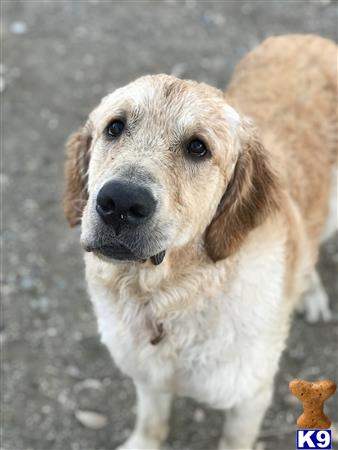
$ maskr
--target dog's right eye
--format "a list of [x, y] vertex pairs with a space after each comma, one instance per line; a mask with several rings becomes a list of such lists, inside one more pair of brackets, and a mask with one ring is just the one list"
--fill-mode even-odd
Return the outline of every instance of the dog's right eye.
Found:
[[208, 151], [204, 143], [200, 139], [196, 138], [195, 138], [188, 143], [186, 148], [189, 155], [195, 158], [200, 158], [205, 157], [208, 153]]
[[106, 130], [108, 137], [115, 138], [119, 137], [122, 133], [125, 127], [125, 123], [121, 120], [113, 120], [108, 126]]

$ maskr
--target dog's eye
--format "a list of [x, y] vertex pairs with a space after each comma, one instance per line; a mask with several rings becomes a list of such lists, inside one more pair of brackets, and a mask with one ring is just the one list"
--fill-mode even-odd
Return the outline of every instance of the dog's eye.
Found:
[[107, 134], [109, 137], [116, 138], [121, 135], [125, 127], [125, 123], [121, 120], [114, 120], [108, 125], [107, 130]]
[[191, 156], [200, 158], [201, 157], [205, 157], [208, 152], [208, 151], [205, 145], [201, 140], [196, 138], [196, 139], [191, 140], [187, 145], [187, 151]]

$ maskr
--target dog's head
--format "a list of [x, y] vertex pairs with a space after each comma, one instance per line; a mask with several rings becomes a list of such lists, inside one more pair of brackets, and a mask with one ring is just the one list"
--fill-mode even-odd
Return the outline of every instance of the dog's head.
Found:
[[166, 250], [180, 247], [197, 238], [203, 242], [210, 258], [215, 261], [226, 257], [236, 250], [248, 232], [259, 224], [277, 206], [276, 179], [269, 165], [268, 156], [250, 123], [227, 104], [222, 92], [209, 86], [164, 75], [143, 77], [105, 97], [91, 114], [85, 126], [71, 137], [68, 144], [68, 158], [66, 169], [65, 215], [72, 227], [82, 221], [82, 245], [86, 250], [95, 252], [101, 258], [115, 260], [144, 260], [151, 257], [154, 263], [160, 262]]

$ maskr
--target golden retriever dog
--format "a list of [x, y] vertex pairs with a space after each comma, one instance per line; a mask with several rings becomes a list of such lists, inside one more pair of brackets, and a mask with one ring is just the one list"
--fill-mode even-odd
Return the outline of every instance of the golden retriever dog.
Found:
[[336, 172], [337, 116], [337, 45], [330, 41], [313, 35], [291, 35], [269, 38], [240, 62], [225, 93], [205, 84], [164, 75], [144, 76], [106, 96], [90, 115], [86, 124], [69, 139], [66, 169], [65, 215], [72, 226], [82, 223], [81, 243], [85, 251], [86, 277], [101, 336], [118, 367], [134, 381], [138, 399], [136, 424], [132, 436], [120, 447], [131, 449], [158, 449], [166, 438], [171, 404], [174, 395], [189, 396], [212, 407], [226, 410], [226, 419], [219, 449], [252, 449], [272, 395], [274, 378], [288, 334], [290, 318], [302, 295], [309, 320], [330, 319], [327, 297], [315, 269], [320, 242], [334, 232], [337, 224], [332, 186]]

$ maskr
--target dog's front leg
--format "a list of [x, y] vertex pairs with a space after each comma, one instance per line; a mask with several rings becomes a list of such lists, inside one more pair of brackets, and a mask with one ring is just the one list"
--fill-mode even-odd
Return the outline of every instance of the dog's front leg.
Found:
[[219, 450], [234, 450], [238, 449], [243, 450], [252, 450], [256, 439], [257, 439], [262, 421], [271, 401], [273, 389], [271, 385], [267, 385], [262, 387], [256, 394], [255, 396], [245, 401], [226, 412], [225, 423], [221, 440], [219, 446]]
[[173, 394], [155, 390], [144, 384], [136, 383], [137, 403], [137, 415], [135, 427], [133, 433], [127, 441], [119, 447], [119, 449], [150, 450], [159, 449], [166, 438], [169, 430], [168, 424]]

